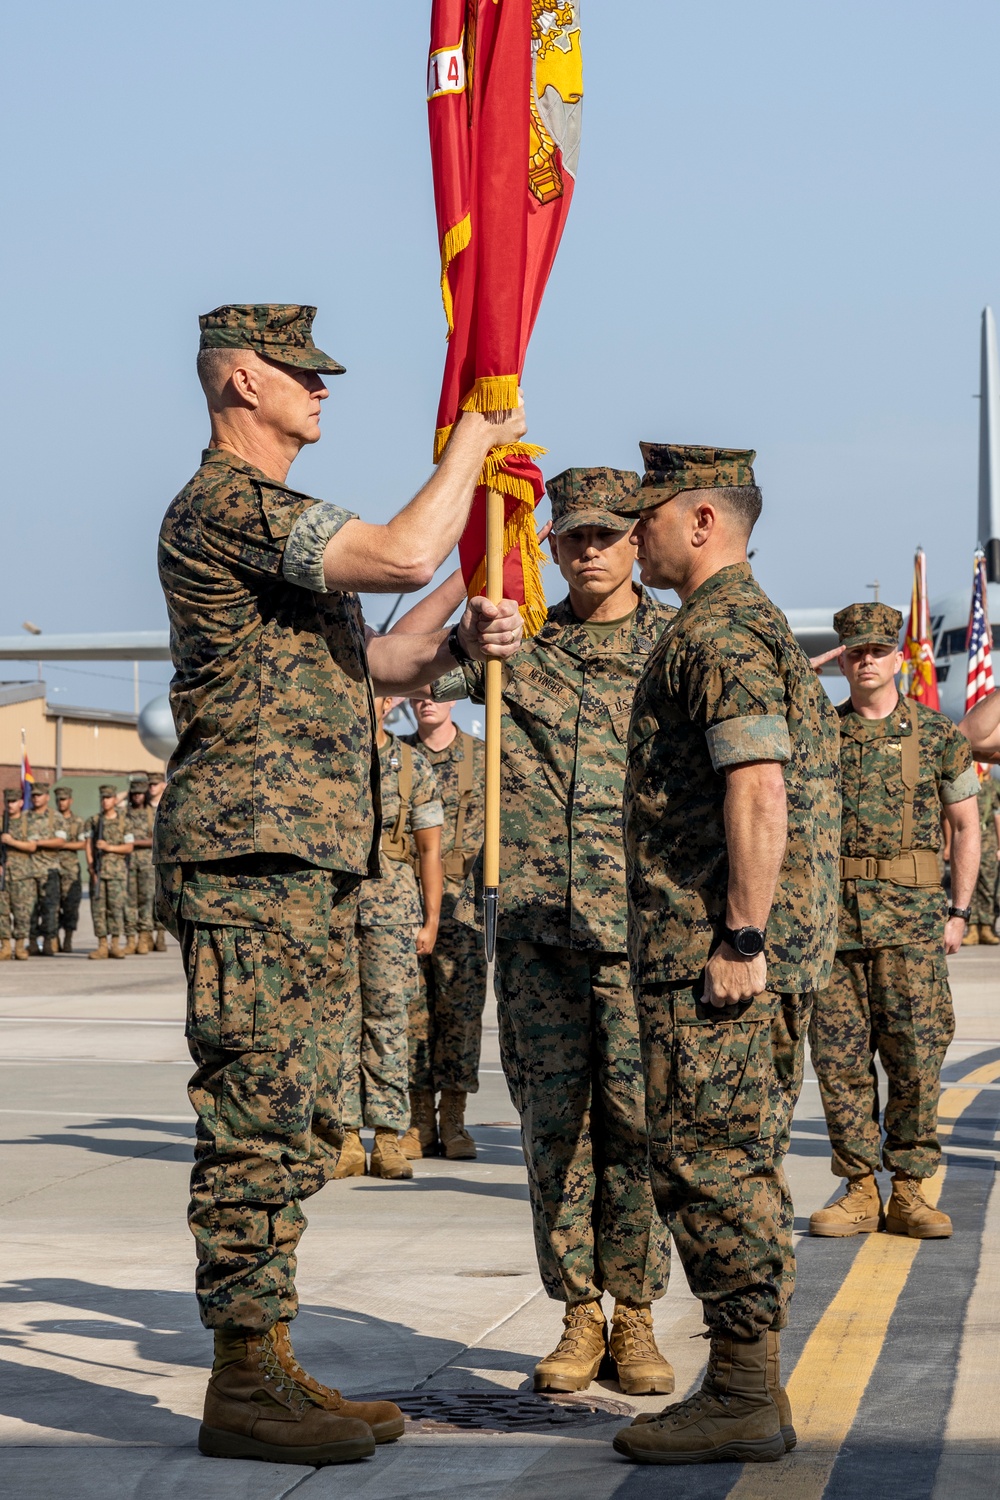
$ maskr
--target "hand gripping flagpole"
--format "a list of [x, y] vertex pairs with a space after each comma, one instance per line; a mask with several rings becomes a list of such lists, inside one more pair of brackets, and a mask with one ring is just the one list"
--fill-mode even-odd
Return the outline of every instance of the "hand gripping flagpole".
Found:
[[[501, 714], [502, 663], [499, 659], [490, 659], [485, 662], [485, 694], [486, 728], [484, 846], [483, 853], [485, 945], [487, 963], [492, 965], [495, 955], [499, 897]], [[504, 495], [491, 487], [487, 493], [486, 595], [491, 602], [499, 604], [502, 598], [503, 568]]]

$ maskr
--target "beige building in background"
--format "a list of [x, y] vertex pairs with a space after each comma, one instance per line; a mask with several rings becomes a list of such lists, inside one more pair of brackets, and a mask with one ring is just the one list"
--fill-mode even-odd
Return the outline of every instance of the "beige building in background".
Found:
[[110, 779], [122, 787], [129, 772], [163, 770], [163, 764], [143, 748], [137, 732], [137, 715], [128, 712], [49, 704], [44, 682], [0, 683], [0, 787], [19, 784], [22, 736], [34, 776], [52, 783], [58, 779], [85, 780]]

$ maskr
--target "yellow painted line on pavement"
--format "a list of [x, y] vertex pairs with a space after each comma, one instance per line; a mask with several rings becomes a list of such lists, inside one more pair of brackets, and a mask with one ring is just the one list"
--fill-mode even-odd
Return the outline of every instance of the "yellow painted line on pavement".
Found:
[[[837, 1293], [813, 1331], [787, 1384], [799, 1446], [783, 1460], [773, 1464], [746, 1465], [726, 1500], [821, 1500], [841, 1449], [855, 1421], [858, 1409], [883, 1347], [888, 1327], [921, 1242], [895, 1235], [873, 1234], [866, 1239]], [[975, 1069], [942, 1094], [938, 1112], [955, 1119], [980, 1093], [973, 1085], [1000, 1077], [1000, 1061]], [[938, 1203], [946, 1172], [944, 1165], [924, 1185], [924, 1196], [933, 1207]]]

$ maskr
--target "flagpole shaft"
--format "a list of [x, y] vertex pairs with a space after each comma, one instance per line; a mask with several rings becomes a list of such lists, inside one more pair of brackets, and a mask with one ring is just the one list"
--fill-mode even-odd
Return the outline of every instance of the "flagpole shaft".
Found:
[[[500, 848], [500, 784], [502, 663], [498, 660], [488, 660], [485, 665], [486, 748], [485, 767], [485, 799], [483, 873], [485, 896], [486, 957], [491, 963], [494, 957], [498, 907]], [[502, 598], [503, 562], [504, 498], [500, 492], [488, 488], [487, 496], [486, 597], [498, 604]]]

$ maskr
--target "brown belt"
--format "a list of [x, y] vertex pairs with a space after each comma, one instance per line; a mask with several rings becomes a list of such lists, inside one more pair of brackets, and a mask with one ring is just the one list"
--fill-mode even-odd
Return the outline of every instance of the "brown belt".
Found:
[[840, 880], [858, 879], [887, 881], [903, 887], [924, 888], [941, 885], [941, 876], [937, 853], [929, 850], [916, 850], [888, 859], [840, 857]]

